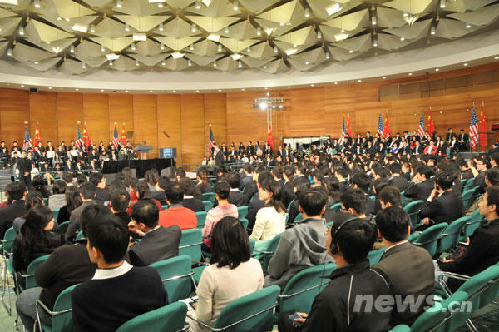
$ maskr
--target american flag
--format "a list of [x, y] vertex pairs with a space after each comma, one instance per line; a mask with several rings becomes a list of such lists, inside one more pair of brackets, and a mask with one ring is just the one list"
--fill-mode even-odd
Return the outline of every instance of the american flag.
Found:
[[475, 110], [475, 105], [473, 104], [472, 112], [472, 116], [470, 126], [470, 131], [469, 136], [470, 144], [473, 151], [476, 147], [478, 143], [478, 125]]
[[425, 135], [424, 126], [424, 122], [423, 111], [421, 114], [418, 130], [417, 132], [418, 136], [423, 137]]
[[113, 139], [113, 143], [117, 148], [120, 144], [120, 140], [118, 136], [118, 133], [117, 128], [115, 123], [114, 132]]
[[216, 145], [215, 138], [214, 134], [213, 133], [211, 125], [210, 126], [210, 149], [214, 147]]
[[347, 132], [345, 124], [345, 119], [343, 115], [342, 135], [342, 136], [339, 141], [339, 144], [343, 144], [344, 141], [347, 136]]
[[84, 142], [80, 131], [80, 127], [78, 124], [77, 129], [77, 131], [75, 144], [78, 149], [81, 149], [83, 145], [84, 147]]
[[32, 147], [32, 141], [27, 125], [25, 128], [25, 132], [23, 146], [24, 149], [29, 149], [27, 148]]
[[384, 138], [383, 122], [381, 112], [379, 113], [378, 124], [378, 135], [383, 138]]

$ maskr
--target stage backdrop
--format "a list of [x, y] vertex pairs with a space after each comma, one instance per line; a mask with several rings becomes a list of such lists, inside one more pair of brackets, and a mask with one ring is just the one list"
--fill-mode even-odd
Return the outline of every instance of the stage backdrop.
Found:
[[[95, 144], [103, 140], [106, 144], [112, 139], [115, 121], [119, 132], [124, 121], [127, 131], [133, 132], [132, 143], [136, 145], [144, 143], [155, 146], [149, 157], [158, 157], [160, 147], [177, 147], [177, 164], [199, 164], [208, 151], [210, 123], [217, 143], [244, 142], [259, 140], [264, 143], [267, 135], [266, 116], [265, 112], [253, 108], [254, 97], [265, 96], [266, 90], [252, 90], [243, 92], [178, 94], [130, 94], [108, 93], [46, 92], [30, 93], [26, 90], [2, 88], [0, 92], [0, 139], [10, 142], [15, 139], [22, 143], [24, 132], [24, 121], [29, 121], [29, 127], [32, 137], [38, 122], [43, 142], [47, 140], [69, 142], [75, 139], [77, 121], [86, 122], [88, 133]], [[278, 146], [280, 138], [291, 137], [328, 135], [337, 136], [341, 134], [342, 116], [349, 116], [353, 133], [376, 132], [378, 115], [388, 113], [392, 132], [407, 130], [416, 131], [420, 115], [424, 111], [425, 123], [431, 105], [436, 130], [444, 134], [448, 127], [469, 130], [471, 102], [475, 101], [477, 116], [479, 120], [482, 100], [484, 101], [489, 131], [493, 122], [499, 122], [499, 62], [477, 67], [402, 79], [301, 88], [272, 90], [270, 94], [282, 96], [287, 100], [285, 109], [273, 115], [273, 135]]]

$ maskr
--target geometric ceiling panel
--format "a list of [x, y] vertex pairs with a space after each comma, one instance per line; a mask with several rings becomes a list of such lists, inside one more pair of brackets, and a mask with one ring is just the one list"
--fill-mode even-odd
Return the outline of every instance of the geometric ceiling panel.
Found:
[[451, 39], [461, 37], [465, 35], [474, 31], [478, 30], [480, 28], [477, 26], [470, 26], [463, 22], [451, 19], [440, 19], [436, 31], [436, 36]]
[[92, 7], [99, 8], [101, 8], [110, 4], [114, 2], [114, 0], [83, 0], [83, 1]]
[[131, 31], [126, 31], [126, 25], [111, 18], [105, 17], [102, 21], [95, 26], [95, 32], [92, 32], [92, 34], [102, 37], [109, 38], [113, 38], [125, 36], [133, 34], [131, 28], [127, 29]]
[[96, 13], [90, 9], [70, 0], [44, 0], [40, 2], [40, 6], [47, 6], [47, 4], [52, 5], [52, 3], [58, 14], [62, 18], [71, 18], [83, 16], [92, 15]]
[[452, 1], [447, 1], [445, 9], [446, 11], [463, 12], [469, 11], [473, 11], [485, 6], [491, 3], [496, 1], [494, 0], [454, 0]]
[[[420, 15], [427, 12], [431, 11], [435, 5], [437, 1], [431, 0], [393, 0], [395, 1], [387, 2], [383, 3], [384, 6], [391, 7], [410, 14], [416, 15]], [[447, 1], [450, 2], [452, 1]]]
[[240, 4], [244, 6], [247, 9], [252, 12], [260, 12], [280, 1], [281, 0], [240, 0]]
[[107, 38], [97, 37], [91, 37], [90, 39], [99, 44], [107, 49], [112, 51], [113, 52], [119, 52], [130, 45], [133, 41], [132, 37]]
[[82, 41], [75, 49], [75, 53], [77, 58], [83, 60], [85, 60], [89, 58], [93, 58], [102, 57], [105, 53], [101, 51], [101, 47], [99, 44], [87, 41]]
[[220, 42], [222, 44], [230, 50], [235, 53], [237, 53], [241, 52], [257, 42], [259, 41], [255, 40], [248, 40], [240, 41], [236, 39], [228, 38], [222, 38], [221, 37]]
[[224, 71], [232, 71], [236, 69], [238, 65], [237, 61], [235, 61], [230, 57], [225, 57], [215, 62], [216, 66], [214, 64], [214, 68], [217, 70]]
[[175, 58], [171, 57], [161, 63], [162, 67], [163, 67], [172, 71], [176, 71], [183, 70], [187, 68], [188, 68], [188, 61], [184, 58]]
[[483, 26], [488, 25], [495, 21], [499, 15], [499, 4], [494, 5], [481, 8], [473, 12], [455, 13], [447, 15], [447, 17], [454, 18], [463, 22], [478, 26]]
[[217, 32], [235, 22], [240, 19], [237, 17], [213, 17], [191, 16], [186, 17], [208, 32], [212, 33]]
[[178, 9], [182, 9], [188, 6], [193, 3], [193, 0], [166, 0], [166, 2], [170, 7]]
[[127, 57], [123, 57], [123, 56], [112, 62], [112, 66], [108, 67], [119, 71], [131, 71], [140, 69], [140, 62], [138, 66], [137, 67], [137, 62]]
[[117, 1], [114, 3], [113, 10], [119, 12], [131, 15], [142, 16], [148, 16], [168, 11], [167, 7], [159, 8], [156, 3], [151, 3], [147, 0], [121, 0], [121, 8], [117, 7], [118, 2]]
[[[407, 25], [397, 28], [385, 29], [384, 31], [395, 35], [404, 40], [410, 39], [411, 40], [416, 40], [421, 38], [427, 35], [433, 20], [429, 19], [424, 21], [419, 21], [411, 25]], [[442, 20], [440, 20], [438, 25], [440, 26]]]
[[303, 21], [304, 17], [304, 8], [298, 0], [294, 0], [285, 4], [265, 12], [257, 16], [260, 18], [271, 22], [283, 24], [291, 23], [292, 24]]
[[253, 58], [258, 58], [267, 59], [276, 56], [276, 53], [274, 49], [266, 42], [261, 42], [257, 44], [250, 47], [250, 53], [246, 50], [242, 53]]
[[235, 8], [232, 3], [227, 0], [211, 0], [208, 7], [201, 3], [199, 10], [194, 6], [187, 8], [186, 12], [199, 14], [206, 17], [219, 17], [230, 16], [235, 15], [241, 13], [238, 7]]
[[257, 29], [247, 20], [242, 21], [230, 26], [225, 28], [222, 36], [233, 38], [239, 40], [255, 38], [258, 36]]
[[371, 44], [372, 44], [371, 39], [371, 35], [369, 34], [365, 34], [363, 35], [343, 40], [342, 41], [333, 43], [335, 45], [334, 46], [342, 48], [349, 51], [351, 53], [356, 53], [363, 52], [370, 48]]
[[144, 64], [147, 66], [154, 66], [160, 62], [167, 57], [167, 54], [161, 54], [154, 56], [143, 56], [139, 54], [138, 54], [134, 56], [139, 62]]
[[263, 71], [269, 73], [278, 73], [286, 71], [289, 69], [282, 58], [277, 59], [277, 60], [269, 62], [260, 69]]
[[396, 9], [379, 7], [377, 9], [377, 25], [380, 27], [385, 27], [389, 28], [400, 27], [408, 23], [404, 17], [402, 12]]
[[9, 45], [7, 41], [0, 41], [0, 56], [3, 55], [8, 46]]
[[313, 0], [308, 2], [315, 16], [319, 17], [319, 18], [324, 20], [332, 18], [340, 15], [359, 5], [363, 1], [357, 0], [359, 1], [344, 1], [346, 0], [341, 1], [321, 0]]
[[181, 38], [167, 37], [156, 37], [155, 39], [159, 41], [163, 44], [172, 49], [175, 51], [179, 51], [185, 48], [202, 38], [200, 37], [185, 37]]
[[29, 36], [26, 39], [29, 41], [42, 48], [49, 52], [57, 53], [61, 53], [62, 52], [73, 44], [77, 39], [75, 38], [68, 38], [55, 41], [50, 43], [46, 43], [32, 40]]
[[56, 65], [61, 59], [60, 57], [56, 57], [54, 58], [50, 58], [34, 62], [24, 62], [24, 64], [36, 70], [41, 71], [46, 71], [50, 69]]
[[169, 16], [143, 16], [121, 15], [116, 15], [115, 17], [122, 21], [126, 23], [131, 27], [133, 27], [136, 31], [141, 32], [148, 32], [161, 23], [167, 20]]
[[359, 55], [354, 52], [350, 52], [342, 48], [336, 47], [330, 47], [329, 49], [332, 58], [338, 61], [347, 61], [357, 56], [357, 55]]
[[141, 55], [146, 56], [155, 56], [167, 50], [165, 49], [161, 49], [161, 47], [160, 43], [155, 42], [150, 39], [148, 39], [145, 41], [138, 42], [135, 44], [136, 48], [136, 52]]
[[327, 26], [347, 31], [354, 31], [360, 28], [367, 26], [369, 21], [369, 13], [368, 9], [364, 9], [357, 12], [355, 12], [339, 17], [323, 22]]
[[75, 61], [71, 59], [65, 59], [59, 68], [59, 70], [66, 73], [70, 75], [77, 75], [82, 73], [85, 71], [83, 67], [82, 66], [81, 62]]
[[22, 18], [20, 17], [2, 17], [4, 18], [0, 18], [0, 36], [9, 36], [14, 33], [16, 33], [16, 30]]
[[54, 55], [48, 52], [32, 47], [23, 44], [17, 43], [13, 48], [13, 58], [21, 62], [34, 62], [41, 61], [45, 59], [53, 57]]
[[321, 46], [310, 51], [301, 53], [297, 55], [291, 56], [288, 60], [293, 67], [300, 71], [307, 71], [314, 67], [315, 67], [325, 60], [326, 60], [324, 50]]
[[267, 63], [274, 59], [273, 58], [269, 59], [263, 59], [247, 57], [244, 57], [240, 59], [249, 67], [253, 68], [257, 68], [263, 66]]
[[194, 54], [190, 54], [189, 57], [190, 60], [200, 66], [207, 66], [213, 62], [217, 59], [218, 59], [218, 56], [210, 55], [206, 56]]
[[187, 22], [179, 17], [177, 17], [167, 23], [163, 24], [163, 27], [155, 30], [156, 33], [165, 36], [180, 38], [189, 36], [196, 35], [200, 32], [196, 31], [192, 32], [191, 28], [191, 24]]
[[[103, 55], [102, 55], [98, 57], [92, 57], [86, 58], [84, 62], [87, 66], [95, 68], [102, 66], [105, 63], [107, 63], [107, 58]], [[120, 59], [116, 60], [117, 61]], [[122, 58], [121, 56], [120, 58]]]
[[0, 18], [9, 17], [17, 16], [17, 13], [11, 11], [3, 8], [0, 8]]
[[411, 41], [404, 39], [404, 41], [403, 41], [398, 37], [394, 35], [386, 33], [382, 33], [378, 34], [378, 47], [381, 49], [387, 50], [389, 51], [397, 49], [404, 47], [408, 45], [413, 41], [411, 39]]
[[220, 50], [218, 45], [210, 40], [205, 39], [202, 41], [194, 44], [192, 50], [190, 49], [191, 52], [198, 55], [203, 56], [211, 56], [215, 54], [220, 53], [221, 50]]
[[73, 34], [64, 31], [53, 27], [41, 22], [31, 19], [28, 23], [25, 29], [28, 35], [32, 40], [37, 41], [41, 43], [43, 42], [48, 43], [67, 38], [73, 37]]

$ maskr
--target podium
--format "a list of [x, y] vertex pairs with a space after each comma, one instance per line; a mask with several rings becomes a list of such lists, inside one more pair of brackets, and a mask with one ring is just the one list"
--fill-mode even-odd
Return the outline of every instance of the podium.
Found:
[[146, 160], [148, 152], [152, 150], [153, 148], [153, 146], [147, 145], [139, 145], [134, 148], [135, 151], [140, 153], [140, 159], [142, 160]]

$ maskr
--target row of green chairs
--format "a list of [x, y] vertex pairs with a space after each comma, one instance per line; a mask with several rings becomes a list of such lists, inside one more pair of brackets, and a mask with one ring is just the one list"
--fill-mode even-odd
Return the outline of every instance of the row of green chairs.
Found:
[[7, 312], [10, 316], [12, 313], [12, 300], [11, 293], [8, 282], [8, 275], [15, 277], [15, 272], [11, 263], [10, 257], [11, 259], [13, 249], [13, 245], [17, 235], [16, 231], [11, 227], [5, 232], [2, 242], [2, 256], [4, 263], [3, 273], [2, 278], [2, 288], [1, 301]]
[[468, 189], [463, 189], [462, 196], [463, 208], [466, 210], [470, 207], [478, 195], [478, 191], [480, 188], [479, 186], [475, 186], [475, 187]]

